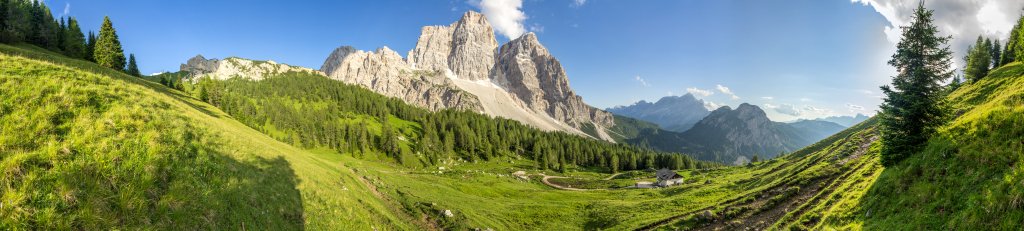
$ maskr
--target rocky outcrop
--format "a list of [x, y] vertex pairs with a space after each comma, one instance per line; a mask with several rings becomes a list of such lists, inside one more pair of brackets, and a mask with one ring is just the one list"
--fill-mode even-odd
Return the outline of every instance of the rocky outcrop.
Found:
[[201, 55], [197, 55], [180, 66], [180, 71], [191, 73], [189, 79], [194, 81], [202, 77], [208, 77], [221, 80], [237, 77], [255, 80], [261, 80], [272, 75], [290, 72], [306, 72], [319, 74], [319, 72], [308, 68], [276, 63], [273, 61], [257, 61], [233, 57], [222, 60], [214, 59], [207, 59]]
[[581, 97], [575, 94], [569, 85], [567, 76], [559, 61], [549, 54], [547, 49], [540, 44], [534, 33], [529, 33], [501, 46], [496, 56], [497, 61], [491, 75], [493, 80], [500, 86], [506, 89], [526, 106], [533, 110], [543, 112], [557, 120], [566, 122], [575, 127], [585, 126], [589, 122], [606, 128], [614, 125], [614, 118], [610, 113], [594, 108], [584, 103]]
[[399, 54], [386, 47], [382, 47], [373, 52], [357, 50], [349, 46], [343, 46], [333, 51], [321, 68], [322, 72], [330, 78], [362, 86], [386, 96], [399, 98], [410, 104], [420, 106], [432, 110], [438, 110], [450, 108], [480, 111], [481, 107], [479, 102], [475, 96], [460, 90], [447, 78], [440, 71], [420, 70], [411, 68]]
[[509, 42], [498, 49], [494, 31], [484, 16], [476, 12], [467, 12], [456, 22], [446, 26], [424, 26], [415, 48], [409, 51], [406, 60], [386, 47], [373, 52], [360, 51], [350, 47], [341, 47], [334, 51], [323, 65], [321, 71], [331, 78], [363, 86], [385, 95], [401, 98], [410, 103], [435, 110], [446, 108], [465, 109], [516, 120], [546, 130], [559, 130], [583, 135], [582, 128], [594, 125], [594, 134], [587, 135], [607, 140], [612, 140], [603, 130], [615, 124], [611, 114], [589, 106], [569, 87], [568, 79], [561, 65], [538, 41], [536, 35], [531, 33]]
[[494, 64], [494, 53], [497, 46], [496, 38], [492, 28], [483, 15], [479, 13], [470, 11], [465, 13], [460, 20], [448, 26], [429, 26], [423, 27], [420, 37], [415, 48], [409, 52], [408, 59], [412, 66], [419, 69], [444, 71], [446, 69], [452, 71], [456, 78], [472, 80], [488, 80], [490, 71]]

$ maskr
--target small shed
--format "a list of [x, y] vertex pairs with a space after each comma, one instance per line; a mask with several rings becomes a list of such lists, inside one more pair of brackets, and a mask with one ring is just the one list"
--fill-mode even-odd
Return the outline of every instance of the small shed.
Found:
[[643, 189], [650, 188], [654, 188], [655, 186], [655, 184], [651, 182], [640, 181], [642, 182], [636, 182], [635, 188], [645, 188]]
[[662, 187], [667, 187], [672, 185], [681, 184], [683, 181], [683, 177], [674, 171], [664, 168], [656, 171], [657, 186]]

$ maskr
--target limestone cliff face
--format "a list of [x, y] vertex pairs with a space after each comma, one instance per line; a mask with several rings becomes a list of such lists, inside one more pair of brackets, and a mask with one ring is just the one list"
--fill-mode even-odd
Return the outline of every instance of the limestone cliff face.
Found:
[[610, 113], [594, 108], [584, 103], [581, 97], [575, 94], [569, 85], [568, 79], [563, 68], [558, 60], [551, 55], [546, 48], [541, 45], [534, 33], [528, 33], [502, 46], [497, 53], [497, 61], [492, 72], [492, 79], [506, 89], [531, 109], [544, 112], [556, 119], [570, 124], [574, 127], [580, 127], [589, 122], [605, 127], [610, 127], [614, 125], [614, 118]]
[[495, 50], [497, 46], [496, 38], [492, 28], [483, 15], [476, 12], [466, 12], [460, 20], [448, 26], [429, 26], [423, 27], [420, 37], [415, 48], [409, 52], [408, 59], [410, 64], [416, 68], [426, 70], [435, 70], [442, 71], [446, 69], [450, 70], [457, 78], [471, 80], [489, 80], [489, 73], [494, 63]]
[[180, 66], [180, 71], [186, 71], [190, 73], [192, 82], [201, 77], [208, 77], [221, 80], [227, 79], [235, 77], [256, 80], [261, 80], [271, 75], [292, 72], [306, 72], [320, 74], [316, 71], [308, 68], [277, 63], [273, 61], [257, 61], [233, 57], [222, 60], [212, 59], [207, 59], [201, 55], [197, 55]]
[[480, 111], [481, 107], [475, 96], [459, 90], [455, 85], [440, 72], [419, 70], [411, 68], [399, 54], [385, 47], [369, 52], [357, 50], [349, 46], [343, 46], [333, 51], [323, 65], [321, 71], [331, 78], [353, 84], [360, 85], [381, 94], [402, 99], [408, 103], [432, 110], [438, 110], [450, 108]]
[[334, 51], [320, 69], [329, 77], [351, 83], [361, 85], [385, 95], [401, 98], [412, 104], [435, 110], [446, 108], [460, 108], [517, 120], [545, 130], [559, 130], [583, 135], [581, 128], [594, 124], [597, 134], [587, 134], [602, 139], [611, 140], [603, 130], [614, 125], [613, 116], [609, 113], [589, 106], [570, 88], [567, 77], [560, 63], [539, 42], [535, 34], [530, 33], [503, 45], [499, 49], [493, 28], [482, 14], [475, 12], [467, 12], [456, 22], [446, 26], [424, 26], [415, 48], [409, 51], [406, 59], [385, 47], [373, 52], [360, 51], [350, 47], [341, 47]]

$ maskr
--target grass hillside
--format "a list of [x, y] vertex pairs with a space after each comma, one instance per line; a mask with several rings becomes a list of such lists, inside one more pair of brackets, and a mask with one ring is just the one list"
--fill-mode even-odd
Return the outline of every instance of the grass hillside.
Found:
[[920, 227], [928, 229], [970, 230], [985, 229], [1008, 230], [1021, 230], [1024, 219], [1024, 134], [1024, 65], [1018, 62], [993, 70], [990, 75], [976, 82], [967, 84], [953, 92], [947, 98], [953, 118], [932, 137], [923, 151], [912, 156], [896, 166], [886, 169], [853, 212], [858, 223], [862, 222], [865, 229], [895, 229], [901, 227]]
[[[259, 125], [255, 116], [237, 119], [211, 105], [164, 86], [33, 47], [0, 45], [0, 136], [0, 229], [101, 229], [412, 230], [420, 229], [571, 230], [730, 230], [746, 228], [776, 230], [937, 230], [1019, 229], [1024, 216], [1024, 89], [1024, 66], [1017, 63], [995, 70], [990, 76], [952, 92], [947, 100], [953, 115], [921, 152], [891, 168], [879, 165], [878, 119], [870, 119], [800, 150], [770, 160], [742, 166], [676, 171], [685, 178], [680, 186], [655, 189], [625, 189], [636, 181], [653, 181], [653, 172], [645, 170], [624, 171], [613, 176], [596, 167], [578, 166], [563, 173], [536, 169], [536, 160], [512, 153], [477, 161], [443, 158], [435, 164], [404, 164], [345, 151], [353, 147], [324, 148], [330, 141], [330, 132], [306, 139], [296, 129], [314, 124], [270, 121]], [[422, 129], [410, 121], [387, 117], [401, 137], [399, 145], [403, 154], [423, 158], [424, 154], [412, 150]], [[299, 111], [311, 108], [333, 111], [324, 102], [281, 100]], [[351, 114], [339, 122], [367, 121], [371, 133], [379, 132], [373, 116]], [[237, 101], [225, 101], [231, 111], [252, 112]], [[637, 134], [638, 130], [618, 130], [624, 135]], [[523, 179], [512, 174], [518, 170], [528, 173]], [[561, 190], [546, 184], [576, 189]], [[238, 121], [245, 120], [258, 131]]]
[[164, 87], [83, 61], [71, 59], [33, 47], [0, 45], [0, 138], [0, 229], [71, 229], [98, 230], [119, 227], [131, 229], [235, 229], [288, 230], [295, 229], [364, 230], [384, 226], [410, 230], [413, 219], [399, 216], [352, 172], [325, 154], [306, 151], [281, 143], [232, 119], [216, 108]]

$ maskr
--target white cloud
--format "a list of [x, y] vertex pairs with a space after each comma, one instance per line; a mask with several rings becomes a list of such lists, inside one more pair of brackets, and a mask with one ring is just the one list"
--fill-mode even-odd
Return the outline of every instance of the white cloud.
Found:
[[65, 16], [69, 15], [70, 11], [70, 3], [66, 3], [65, 7], [63, 11], [63, 16]]
[[807, 98], [800, 98], [799, 100], [802, 102], [808, 102], [812, 101], [811, 99]]
[[[955, 53], [954, 57], [963, 57], [968, 46], [972, 45], [979, 35], [1000, 40], [1004, 42], [1024, 7], [1024, 1], [992, 0], [955, 0], [951, 1], [925, 1], [925, 7], [930, 10], [934, 10], [933, 19], [941, 34], [954, 36], [949, 44]], [[850, 0], [854, 3], [858, 3], [871, 7], [885, 18], [890, 24], [883, 29], [887, 39], [893, 46], [889, 49], [894, 49], [894, 45], [902, 38], [900, 26], [905, 26], [911, 23], [913, 12], [918, 5], [919, 1], [898, 0]], [[954, 67], [962, 66], [963, 59], [954, 58]]]
[[573, 6], [578, 7], [582, 6], [588, 1], [586, 0], [573, 0]]
[[740, 97], [739, 97], [732, 92], [729, 88], [718, 84], [717, 86], [716, 84], [716, 89], [720, 92], [727, 95], [731, 96], [731, 99], [736, 100], [740, 99]]
[[635, 75], [635, 80], [636, 80], [641, 83], [641, 85], [645, 87], [649, 87], [650, 85], [642, 78], [638, 75], [636, 77]]
[[723, 106], [710, 101], [706, 101], [705, 99], [704, 103], [704, 107], [709, 110], [715, 110]]
[[859, 105], [851, 104], [847, 103], [849, 104], [846, 104], [847, 107], [850, 112], [861, 112], [865, 110], [865, 108], [864, 107]]
[[818, 108], [813, 106], [807, 105], [806, 104], [802, 110], [806, 113], [810, 113], [818, 115], [824, 115], [833, 114], [831, 110], [822, 108]]
[[775, 106], [774, 108], [770, 108], [772, 109], [779, 113], [796, 117], [801, 115], [802, 114], [801, 110], [800, 110], [793, 105], [787, 104], [781, 104], [783, 105]]
[[686, 89], [688, 93], [695, 95], [700, 95], [698, 96], [706, 97], [714, 94], [715, 93], [710, 90], [706, 90], [700, 89], [693, 87]]
[[768, 100], [773, 100], [774, 98], [775, 97], [768, 96], [765, 96], [761, 97], [761, 99]]
[[544, 31], [545, 28], [542, 25], [535, 23], [529, 26], [529, 31], [539, 33], [545, 32]]
[[514, 39], [519, 37], [525, 33], [526, 29], [523, 23], [527, 18], [526, 14], [521, 10], [522, 6], [522, 0], [481, 0], [478, 2], [471, 0], [469, 4], [479, 7], [497, 32], [510, 39]]
[[668, 91], [667, 94], [669, 96], [675, 96], [674, 92], [670, 91]]

